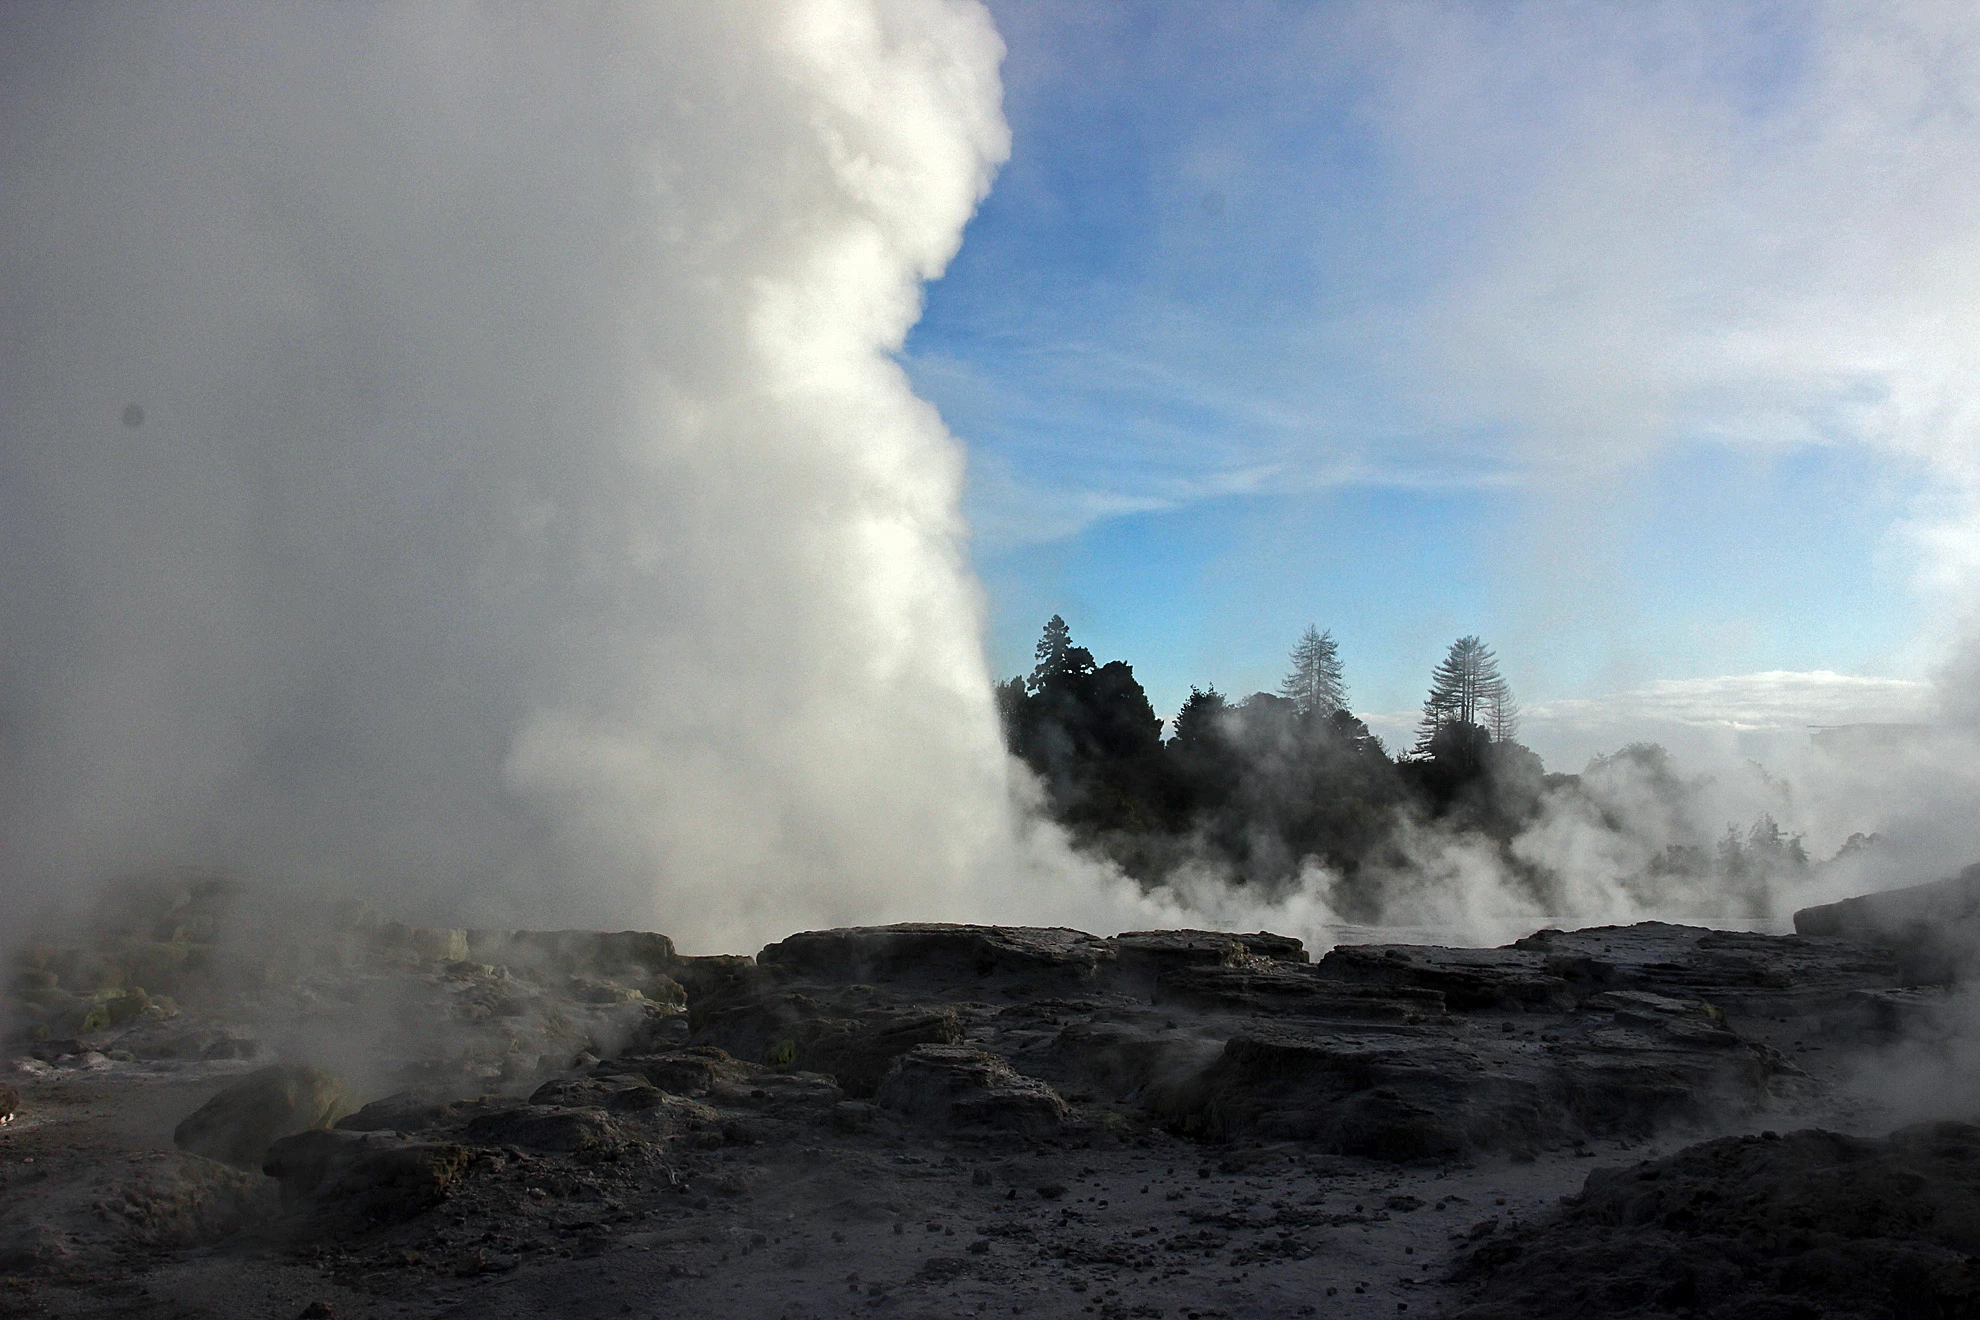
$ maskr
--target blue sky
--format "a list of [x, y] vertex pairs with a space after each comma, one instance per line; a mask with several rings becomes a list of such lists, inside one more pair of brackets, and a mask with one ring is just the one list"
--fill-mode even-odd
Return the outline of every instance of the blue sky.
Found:
[[1060, 612], [1098, 657], [1128, 659], [1165, 715], [1198, 683], [1238, 694], [1274, 684], [1297, 633], [1313, 621], [1340, 638], [1357, 709], [1402, 718], [1451, 637], [1476, 631], [1496, 646], [1530, 713], [1528, 734], [1550, 760], [1575, 762], [1621, 736], [1585, 703], [1668, 680], [1701, 680], [1697, 721], [1713, 723], [1709, 680], [1768, 673], [1900, 680], [1880, 688], [1797, 679], [1786, 723], [1902, 715], [1968, 598], [1975, 414], [1962, 379], [1974, 356], [1976, 102], [1971, 20], [1833, 8], [997, 4], [1013, 153], [904, 351], [904, 363], [969, 450], [977, 567], [990, 597], [992, 662], [1001, 675], [1025, 670], [1041, 622]]

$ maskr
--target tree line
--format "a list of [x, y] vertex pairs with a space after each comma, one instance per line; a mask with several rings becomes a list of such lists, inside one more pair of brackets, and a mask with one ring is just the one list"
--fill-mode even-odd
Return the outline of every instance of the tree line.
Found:
[[[1032, 671], [999, 684], [996, 695], [1007, 746], [1037, 774], [1048, 810], [1086, 849], [1101, 852], [1145, 883], [1158, 883], [1181, 867], [1209, 864], [1232, 882], [1274, 890], [1291, 882], [1311, 858], [1338, 877], [1330, 898], [1338, 911], [1375, 915], [1382, 902], [1374, 876], [1407, 865], [1397, 832], [1408, 823], [1433, 823], [1493, 840], [1514, 870], [1524, 865], [1505, 846], [1536, 820], [1548, 793], [1576, 790], [1577, 776], [1548, 774], [1539, 756], [1517, 741], [1519, 710], [1493, 650], [1477, 636], [1458, 637], [1432, 671], [1415, 742], [1395, 755], [1350, 711], [1343, 663], [1333, 634], [1310, 626], [1296, 643], [1280, 688], [1233, 700], [1213, 687], [1194, 687], [1163, 738], [1164, 726], [1126, 661], [1098, 662], [1056, 614], [1042, 629]], [[1711, 856], [1674, 853], [1657, 864], [1753, 873], [1760, 852], [1806, 861], [1769, 819], [1745, 840], [1735, 834]], [[1665, 765], [1663, 749], [1641, 744], [1616, 755], [1625, 769]]]

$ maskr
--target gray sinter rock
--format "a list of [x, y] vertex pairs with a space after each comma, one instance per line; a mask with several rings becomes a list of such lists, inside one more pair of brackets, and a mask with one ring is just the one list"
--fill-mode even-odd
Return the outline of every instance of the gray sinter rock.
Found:
[[775, 972], [735, 980], [696, 1013], [697, 1040], [784, 1070], [797, 1069], [831, 1075], [850, 1094], [869, 1098], [894, 1058], [917, 1044], [961, 1042], [964, 1033], [953, 1010], [915, 1005], [878, 1007], [846, 995], [780, 989]]
[[1725, 1317], [1968, 1316], [1980, 1313], [1980, 1156], [1980, 1127], [1942, 1123], [1906, 1129], [1878, 1141], [1817, 1130], [1727, 1138], [1696, 1145], [1667, 1158], [1590, 1173], [1581, 1195], [1551, 1220], [1523, 1231], [1485, 1238], [1459, 1272], [1477, 1285], [1476, 1301], [1461, 1314], [1469, 1320], [1545, 1320], [1600, 1315]]
[[[353, 1003], [389, 1003], [436, 1048], [360, 1110], [268, 1142], [258, 1176], [179, 1152], [137, 1177], [121, 1162], [41, 1225], [0, 1225], [0, 1253], [45, 1282], [103, 1276], [149, 1250], [202, 1243], [251, 1224], [277, 1240], [340, 1239], [315, 1257], [326, 1286], [383, 1296], [505, 1275], [503, 1307], [605, 1312], [662, 1295], [699, 1314], [741, 1274], [760, 1286], [753, 1309], [774, 1315], [823, 1279], [832, 1300], [942, 1306], [912, 1290], [1069, 1282], [1063, 1307], [1135, 1315], [1239, 1307], [1247, 1273], [1292, 1301], [1366, 1272], [1370, 1309], [1447, 1313], [1459, 1286], [1478, 1317], [1618, 1314], [1768, 1317], [1974, 1313], [1973, 1129], [1941, 1128], [1868, 1144], [1826, 1134], [1702, 1146], [1666, 1162], [1591, 1176], [1580, 1203], [1530, 1229], [1584, 1165], [1548, 1158], [1516, 1171], [1491, 1158], [1656, 1134], [1692, 1118], [1756, 1115], [1835, 1074], [1816, 1042], [1897, 1029], [1920, 1002], [1897, 953], [1831, 936], [1757, 937], [1660, 924], [1536, 934], [1500, 950], [1346, 947], [1310, 963], [1297, 940], [1194, 930], [1093, 937], [1073, 931], [930, 925], [802, 933], [753, 958], [683, 959], [664, 938], [621, 933], [451, 931], [352, 921], [344, 977], [264, 982], [240, 1004], [284, 997], [325, 1017]], [[44, 953], [29, 988], [78, 998], [156, 951]], [[64, 1043], [59, 1062], [27, 1072], [93, 1069], [108, 1082], [107, 1031]], [[142, 1039], [249, 1017], [145, 1012]], [[252, 1108], [238, 1094], [182, 1125], [209, 1139]], [[1451, 1241], [1465, 1241], [1463, 1284], [1440, 1278]], [[214, 1271], [269, 1253], [200, 1253]], [[1427, 1164], [1417, 1180], [1372, 1161]], [[48, 1139], [55, 1123], [9, 1135]]]
[[1193, 1079], [1166, 1087], [1150, 1101], [1186, 1130], [1223, 1139], [1244, 1137], [1309, 1141], [1328, 1151], [1401, 1160], [1454, 1157], [1484, 1150], [1532, 1151], [1593, 1136], [1644, 1135], [1673, 1120], [1751, 1108], [1765, 1100], [1769, 1079], [1786, 1068], [1776, 1053], [1738, 1037], [1707, 1004], [1641, 992], [1606, 992], [1552, 1023], [1544, 1041], [1456, 1018], [1396, 1024], [1296, 1022], [1245, 1025], [1232, 1035], [1215, 1061]]
[[461, 1106], [438, 1098], [428, 1092], [405, 1090], [368, 1103], [354, 1112], [339, 1119], [334, 1125], [336, 1129], [356, 1132], [389, 1131], [412, 1133], [439, 1126], [459, 1117]]
[[876, 1092], [876, 1103], [918, 1122], [951, 1131], [1044, 1134], [1058, 1130], [1070, 1115], [1065, 1101], [1046, 1083], [1016, 1073], [1003, 1059], [982, 1050], [954, 1045], [920, 1045], [897, 1058]]
[[1980, 950], [1980, 866], [1979, 862], [1948, 879], [1802, 909], [1793, 914], [1795, 930], [1800, 935], [1838, 937], [1890, 950], [1902, 964], [1907, 980], [1941, 982], [1956, 979]]
[[667, 1098], [664, 1092], [635, 1078], [622, 1075], [610, 1075], [556, 1079], [544, 1084], [529, 1096], [530, 1105], [596, 1108], [618, 1114], [643, 1112], [663, 1106]]
[[410, 1140], [394, 1132], [318, 1129], [286, 1137], [268, 1148], [262, 1171], [278, 1181], [282, 1206], [289, 1212], [288, 1230], [298, 1234], [348, 1234], [410, 1219], [445, 1200], [468, 1169], [473, 1154], [463, 1144]]
[[1578, 996], [1610, 989], [1637, 989], [1711, 1002], [1732, 1014], [1807, 1016], [1850, 1004], [1857, 994], [1909, 983], [1898, 960], [1885, 951], [1847, 941], [1712, 930], [1645, 921], [1629, 927], [1599, 927], [1570, 932], [1543, 930], [1516, 942], [1509, 948], [1543, 956], [1548, 967], [1568, 980]]
[[830, 1074], [853, 1097], [873, 1096], [890, 1061], [921, 1045], [966, 1046], [1072, 1096], [1091, 1090], [1193, 1134], [1223, 1140], [1300, 1139], [1340, 1153], [1410, 1160], [1498, 1149], [1525, 1152], [1605, 1135], [1639, 1136], [1671, 1121], [1760, 1108], [1797, 1074], [1777, 1052], [1741, 1034], [1740, 1014], [1808, 1022], [1815, 1031], [1892, 1028], [1914, 1010], [1891, 955], [1842, 941], [1737, 934], [1657, 923], [1571, 932], [1543, 931], [1500, 950], [1346, 945], [1309, 964], [1297, 940], [1196, 931], [1136, 932], [1104, 940], [1070, 931], [927, 925], [807, 932], [778, 943], [690, 1008], [694, 1039], [772, 1068]]
[[515, 1146], [525, 1149], [568, 1153], [616, 1144], [620, 1133], [604, 1110], [592, 1108], [571, 1108], [533, 1103], [484, 1113], [470, 1120], [461, 1133], [463, 1140], [473, 1144]]
[[93, 1207], [102, 1220], [120, 1225], [130, 1240], [147, 1247], [173, 1249], [220, 1240], [242, 1229], [263, 1210], [266, 1180], [254, 1173], [186, 1152], [162, 1153], [142, 1164]]
[[882, 927], [861, 927], [799, 933], [766, 948], [757, 956], [758, 965], [805, 977], [843, 983], [910, 980], [955, 984], [1012, 976], [1030, 979], [1040, 987], [1071, 987], [1093, 982], [1116, 955], [1109, 941], [1066, 928], [989, 927], [940, 923], [909, 923]]
[[1301, 940], [1264, 933], [1242, 935], [1193, 930], [1125, 932], [1109, 940], [1117, 955], [1106, 976], [1111, 987], [1141, 994], [1151, 993], [1160, 976], [1188, 968], [1224, 968], [1256, 963], [1307, 964], [1308, 956]]
[[1551, 966], [1545, 953], [1520, 949], [1450, 949], [1433, 947], [1368, 945], [1336, 947], [1314, 969], [1320, 979], [1360, 985], [1418, 989], [1436, 992], [1450, 1008], [1462, 1011], [1531, 1007], [1557, 1010], [1571, 1007], [1575, 999], [1563, 966]]
[[961, 1044], [965, 1034], [954, 1011], [914, 1008], [868, 1010], [855, 1019], [818, 1019], [794, 1025], [791, 1035], [770, 1047], [775, 1052], [786, 1040], [788, 1055], [777, 1058], [779, 1064], [831, 1076], [848, 1095], [864, 1098], [872, 1097], [896, 1058], [922, 1044]]
[[1153, 1000], [1156, 1004], [1262, 1016], [1284, 1015], [1409, 1023], [1446, 1016], [1446, 999], [1443, 991], [1405, 983], [1354, 984], [1324, 978], [1323, 967], [1253, 960], [1240, 965], [1184, 967], [1162, 974], [1155, 983]]
[[753, 1085], [765, 1070], [762, 1066], [738, 1060], [721, 1048], [705, 1044], [697, 1044], [652, 1056], [620, 1059], [611, 1065], [618, 1074], [636, 1076], [665, 1094], [691, 1098]]
[[311, 1129], [327, 1127], [357, 1107], [344, 1079], [331, 1072], [303, 1065], [275, 1065], [255, 1071], [220, 1091], [175, 1127], [173, 1141], [181, 1149], [241, 1168], [258, 1168], [267, 1149], [278, 1138]]

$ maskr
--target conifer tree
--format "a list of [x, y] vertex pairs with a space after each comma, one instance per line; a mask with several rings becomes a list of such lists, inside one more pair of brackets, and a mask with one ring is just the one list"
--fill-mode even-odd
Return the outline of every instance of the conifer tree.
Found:
[[1310, 624], [1291, 654], [1292, 669], [1281, 685], [1280, 695], [1293, 702], [1298, 716], [1317, 715], [1324, 719], [1346, 708], [1347, 694], [1337, 644], [1330, 631], [1322, 632]]
[[1454, 726], [1463, 729], [1481, 729], [1498, 737], [1494, 724], [1510, 735], [1517, 711], [1511, 704], [1511, 689], [1499, 672], [1495, 654], [1474, 634], [1453, 641], [1445, 659], [1434, 668], [1431, 688], [1425, 702], [1417, 747], [1419, 753], [1427, 752], [1441, 730]]
[[1192, 686], [1190, 697], [1180, 709], [1173, 723], [1173, 743], [1179, 751], [1214, 742], [1224, 737], [1230, 712], [1228, 700], [1213, 685], [1206, 690]]
[[1501, 679], [1498, 684], [1498, 690], [1490, 696], [1484, 722], [1494, 742], [1503, 743], [1514, 741], [1518, 731], [1520, 710], [1514, 699], [1510, 685]]
[[1029, 688], [1034, 695], [1090, 676], [1096, 668], [1090, 650], [1073, 645], [1069, 627], [1062, 617], [1056, 614], [1047, 623], [1035, 648], [1036, 665], [1029, 679]]

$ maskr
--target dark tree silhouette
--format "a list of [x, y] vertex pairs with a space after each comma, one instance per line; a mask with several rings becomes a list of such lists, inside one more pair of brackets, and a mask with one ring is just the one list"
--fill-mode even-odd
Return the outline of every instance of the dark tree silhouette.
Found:
[[1090, 651], [1075, 644], [1064, 618], [1056, 615], [1046, 624], [1035, 651], [1036, 664], [1028, 681], [1014, 679], [998, 686], [998, 699], [1009, 746], [1043, 779], [1053, 811], [1063, 822], [1085, 832], [1166, 829], [1181, 810], [1177, 779], [1167, 760], [1161, 740], [1161, 724], [1130, 666], [1120, 660], [1097, 666]]

